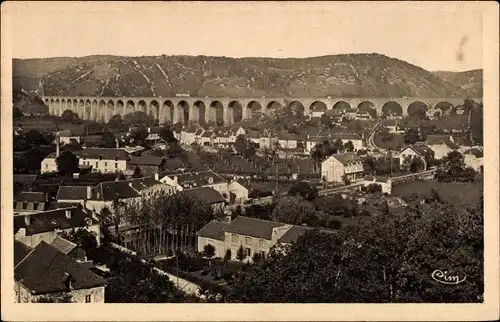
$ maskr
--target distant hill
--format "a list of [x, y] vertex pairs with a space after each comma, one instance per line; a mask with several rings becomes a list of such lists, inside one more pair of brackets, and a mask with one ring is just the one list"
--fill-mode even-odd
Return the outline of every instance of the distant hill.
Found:
[[197, 96], [259, 97], [264, 96], [315, 97], [337, 96], [356, 97], [401, 97], [405, 96], [424, 97], [462, 97], [467, 95], [465, 90], [419, 67], [400, 60], [377, 54], [347, 54], [298, 59], [294, 58], [285, 59], [263, 58], [238, 58], [195, 56], [161, 56], [145, 57], [93, 56], [78, 58], [17, 59], [13, 61], [14, 86], [43, 95], [135, 96], [170, 96], [183, 93]]
[[432, 73], [439, 77], [443, 80], [455, 86], [460, 88], [465, 91], [469, 97], [483, 97], [483, 73], [482, 69], [481, 69], [467, 71], [461, 72], [437, 71]]
[[48, 114], [49, 110], [40, 97], [32, 92], [27, 92], [23, 90], [14, 89], [13, 96], [13, 108], [17, 108], [25, 114]]

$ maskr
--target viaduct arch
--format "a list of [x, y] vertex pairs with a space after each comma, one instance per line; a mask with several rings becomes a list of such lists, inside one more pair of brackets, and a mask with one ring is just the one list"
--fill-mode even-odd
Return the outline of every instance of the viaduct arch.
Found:
[[[422, 110], [437, 109], [446, 110], [464, 103], [465, 98], [412, 98], [408, 97], [398, 98], [333, 98], [329, 97], [297, 98], [275, 97], [247, 98], [213, 97], [105, 97], [73, 96], [63, 97], [57, 96], [43, 96], [43, 101], [48, 106], [50, 115], [62, 115], [63, 111], [68, 109], [79, 115], [83, 119], [89, 119], [102, 122], [108, 122], [113, 115], [123, 115], [137, 111], [142, 111], [152, 116], [162, 124], [168, 121], [187, 123], [193, 121], [201, 123], [223, 121], [225, 125], [230, 125], [241, 120], [260, 117], [259, 115], [272, 114], [278, 107], [289, 108], [306, 116], [314, 116], [313, 111], [338, 109], [343, 110], [350, 108], [369, 111], [372, 116], [396, 115], [409, 116], [409, 114], [421, 115]], [[482, 102], [482, 98], [471, 98], [477, 102]]]

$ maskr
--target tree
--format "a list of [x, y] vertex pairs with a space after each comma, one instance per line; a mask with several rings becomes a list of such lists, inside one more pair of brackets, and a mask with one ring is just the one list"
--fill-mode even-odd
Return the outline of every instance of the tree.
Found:
[[224, 257], [224, 261], [228, 261], [231, 260], [232, 256], [231, 249], [227, 249], [225, 254]]
[[38, 147], [41, 145], [45, 145], [50, 144], [50, 143], [49, 139], [48, 141], [45, 136], [39, 132], [35, 130], [30, 130], [24, 135], [25, 139], [28, 146], [34, 148], [34, 147]]
[[289, 192], [288, 190], [288, 195], [292, 196], [296, 196], [299, 195], [303, 198], [309, 201], [311, 201], [315, 199], [318, 195], [318, 191], [316, 187], [312, 187], [308, 182], [302, 181], [290, 187]]
[[112, 148], [116, 147], [116, 142], [115, 137], [111, 132], [105, 131], [102, 135], [101, 143], [104, 148]]
[[146, 127], [140, 126], [142, 127], [135, 128], [131, 131], [130, 138], [133, 140], [135, 144], [142, 145], [144, 144], [149, 134], [148, 130]]
[[134, 169], [133, 177], [135, 178], [139, 178], [143, 177], [142, 171], [140, 167], [138, 166], [137, 165]]
[[75, 124], [76, 124], [81, 121], [79, 115], [68, 109], [64, 111], [63, 112], [61, 115], [61, 120], [66, 123]]
[[215, 256], [215, 247], [212, 245], [210, 244], [208, 244], [204, 246], [203, 251], [203, 256], [204, 256], [208, 258], [213, 258], [211, 257]]
[[63, 151], [56, 159], [57, 168], [60, 175], [67, 176], [72, 176], [74, 172], [75, 173], [78, 172], [78, 158], [70, 151]]
[[168, 143], [174, 142], [178, 141], [177, 140], [174, 136], [171, 125], [169, 124], [163, 124], [165, 125], [161, 128], [159, 136]]
[[353, 152], [354, 150], [354, 146], [352, 141], [350, 139], [349, 141], [345, 143], [343, 147], [346, 152]]
[[416, 157], [411, 158], [410, 164], [409, 167], [410, 171], [414, 173], [424, 170], [425, 166], [424, 162], [421, 157], [416, 156]]
[[420, 140], [420, 135], [417, 129], [411, 128], [407, 130], [406, 130], [404, 134], [404, 140], [405, 144], [414, 144]]
[[325, 128], [331, 128], [332, 126], [332, 119], [327, 113], [323, 113], [320, 118], [320, 121], [321, 125]]
[[252, 262], [254, 263], [258, 263], [262, 261], [264, 259], [261, 253], [257, 252], [252, 256]]
[[299, 196], [297, 197], [285, 197], [280, 200], [279, 201], [273, 211], [272, 214], [273, 221], [297, 225], [303, 224], [304, 219], [314, 214], [315, 208], [308, 202]]
[[142, 111], [134, 111], [136, 112], [126, 114], [123, 118], [123, 123], [124, 123], [129, 126], [145, 126], [145, 127], [154, 125], [154, 118], [150, 115], [149, 115]]
[[23, 113], [19, 108], [15, 107], [13, 109], [13, 119], [18, 119], [22, 118], [24, 114]]
[[123, 120], [120, 114], [116, 114], [111, 117], [108, 122], [109, 127], [113, 128], [114, 129], [118, 129], [120, 130], [124, 128], [124, 125]]
[[96, 258], [98, 246], [97, 235], [93, 232], [86, 229], [77, 229], [79, 230], [65, 231], [60, 233], [61, 237], [66, 239], [72, 242], [85, 251], [87, 257], [92, 260]]
[[247, 254], [242, 245], [240, 245], [239, 249], [238, 247], [236, 258], [240, 261], [242, 262], [246, 259], [247, 255]]
[[332, 153], [340, 153], [343, 149], [344, 146], [342, 140], [340, 139], [338, 139], [334, 141], [332, 149], [335, 151]]

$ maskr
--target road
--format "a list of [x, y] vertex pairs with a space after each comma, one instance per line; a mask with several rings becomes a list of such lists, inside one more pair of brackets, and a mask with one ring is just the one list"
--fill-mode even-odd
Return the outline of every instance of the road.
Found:
[[367, 140], [367, 144], [369, 149], [373, 151], [373, 150], [377, 149], [378, 150], [383, 154], [387, 152], [386, 150], [381, 148], [376, 145], [374, 141], [374, 137], [376, 133], [378, 128], [382, 126], [382, 122], [380, 121], [378, 121], [374, 126], [370, 135]]

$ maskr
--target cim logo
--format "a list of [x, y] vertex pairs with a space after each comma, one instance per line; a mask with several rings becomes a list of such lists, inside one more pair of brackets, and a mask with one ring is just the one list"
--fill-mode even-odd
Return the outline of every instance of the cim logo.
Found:
[[452, 285], [456, 285], [461, 283], [465, 281], [467, 277], [463, 277], [463, 279], [460, 279], [459, 276], [455, 275], [449, 275], [447, 271], [436, 270], [432, 272], [431, 277], [436, 281], [442, 284]]

